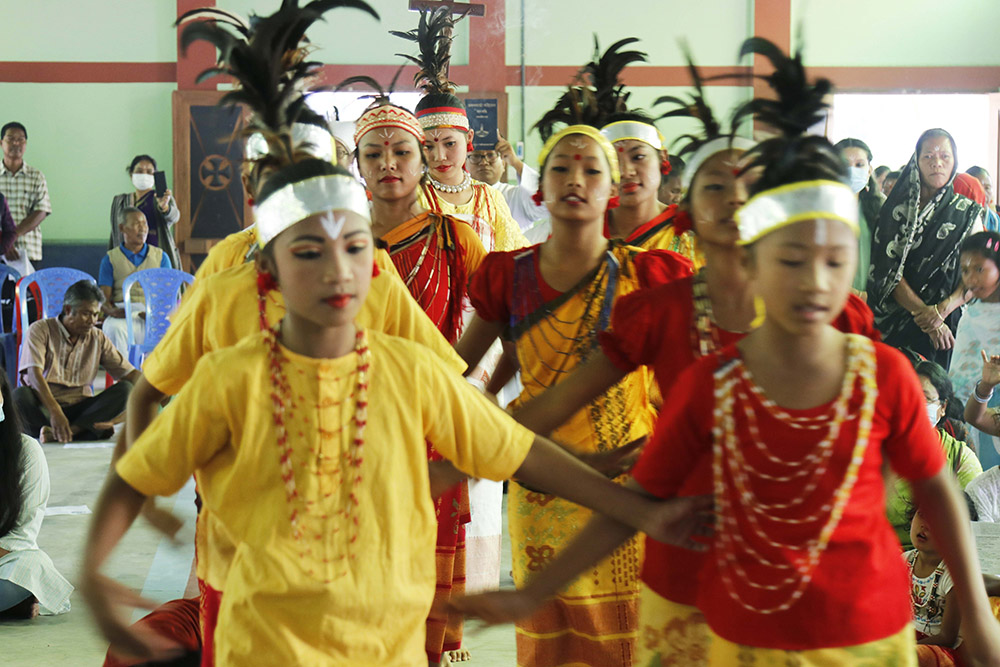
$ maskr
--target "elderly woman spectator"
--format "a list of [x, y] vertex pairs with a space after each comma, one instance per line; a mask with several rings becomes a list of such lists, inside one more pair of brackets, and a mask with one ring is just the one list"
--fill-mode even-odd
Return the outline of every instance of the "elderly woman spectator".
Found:
[[70, 610], [69, 598], [74, 588], [56, 569], [48, 555], [38, 548], [37, 541], [49, 496], [49, 478], [47, 464], [42, 448], [36, 440], [21, 433], [21, 423], [6, 376], [0, 374], [0, 499], [0, 619], [31, 619], [39, 613], [48, 615], [65, 613]]
[[[152, 268], [172, 268], [170, 260], [162, 249], [150, 245], [147, 241], [149, 229], [146, 218], [140, 209], [133, 207], [125, 207], [119, 226], [122, 243], [117, 247], [108, 251], [100, 264], [97, 283], [106, 298], [101, 307], [106, 317], [102, 328], [105, 334], [116, 348], [127, 358], [128, 354], [127, 337], [127, 326], [125, 318], [123, 284], [127, 277], [139, 271]], [[143, 343], [145, 318], [143, 293], [139, 285], [134, 285], [131, 292], [133, 307], [133, 328], [136, 344]]]
[[150, 156], [145, 154], [135, 156], [126, 170], [131, 179], [134, 191], [114, 196], [110, 212], [111, 234], [108, 249], [113, 250], [123, 243], [119, 226], [122, 212], [126, 207], [136, 207], [143, 213], [149, 226], [148, 243], [152, 246], [162, 249], [174, 267], [179, 267], [179, 256], [173, 236], [173, 227], [180, 218], [180, 214], [169, 188], [158, 198], [154, 191], [154, 173], [157, 169], [156, 160]]
[[886, 343], [898, 348], [908, 348], [948, 369], [961, 308], [969, 298], [962, 284], [959, 262], [960, 244], [970, 235], [983, 229], [985, 210], [974, 202], [956, 193], [952, 185], [956, 172], [956, 145], [950, 134], [942, 129], [931, 129], [921, 135], [914, 153], [882, 208], [873, 235], [871, 265], [868, 283], [868, 301], [875, 314], [875, 322]]

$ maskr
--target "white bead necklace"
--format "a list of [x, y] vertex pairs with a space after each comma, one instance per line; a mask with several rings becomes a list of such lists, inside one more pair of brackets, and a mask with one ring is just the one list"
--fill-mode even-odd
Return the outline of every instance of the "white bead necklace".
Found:
[[470, 187], [472, 180], [470, 172], [464, 172], [464, 177], [462, 182], [457, 185], [450, 185], [439, 182], [432, 176], [428, 172], [428, 177], [433, 187], [439, 191], [453, 194], [461, 192]]

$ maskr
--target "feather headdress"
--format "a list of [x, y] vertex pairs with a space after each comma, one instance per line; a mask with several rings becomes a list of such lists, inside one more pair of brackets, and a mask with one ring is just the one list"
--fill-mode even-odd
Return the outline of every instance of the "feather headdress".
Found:
[[800, 41], [794, 56], [786, 55], [777, 45], [761, 37], [751, 37], [743, 43], [740, 50], [740, 58], [753, 54], [767, 58], [774, 68], [773, 73], [759, 77], [767, 82], [776, 97], [772, 99], [759, 97], [744, 104], [734, 113], [734, 124], [750, 118], [759, 121], [777, 130], [779, 134], [759, 143], [750, 153], [751, 160], [746, 169], [763, 166], [765, 172], [753, 187], [757, 191], [796, 181], [819, 179], [846, 181], [846, 168], [838, 153], [825, 137], [808, 134], [809, 129], [824, 119], [828, 105], [823, 99], [832, 91], [832, 83], [824, 77], [810, 82], [802, 62], [802, 45]]
[[186, 13], [177, 22], [187, 21], [181, 35], [182, 52], [195, 41], [207, 41], [218, 49], [217, 65], [199, 74], [196, 81], [200, 82], [219, 75], [228, 75], [235, 80], [237, 87], [223, 96], [219, 104], [245, 104], [252, 110], [252, 116], [244, 134], [260, 133], [267, 141], [269, 154], [289, 162], [294, 160], [293, 124], [314, 125], [327, 131], [326, 120], [307, 106], [305, 95], [309, 80], [323, 63], [306, 60], [300, 45], [308, 28], [330, 10], [338, 8], [352, 8], [361, 10], [378, 19], [378, 14], [364, 0], [312, 0], [300, 8], [297, 0], [282, 0], [281, 7], [272, 15], [245, 20], [228, 12], [213, 12], [208, 9]]
[[449, 78], [449, 65], [451, 56], [452, 32], [456, 22], [449, 8], [443, 7], [430, 10], [421, 10], [418, 28], [408, 31], [389, 31], [392, 35], [417, 44], [419, 55], [397, 54], [418, 66], [413, 82], [424, 91], [425, 95], [416, 106], [415, 114], [424, 129], [451, 127], [468, 131], [469, 123], [463, 102], [454, 94], [457, 86]]
[[647, 54], [636, 50], [620, 51], [623, 47], [638, 42], [638, 38], [625, 38], [613, 44], [602, 54], [599, 45], [598, 38], [594, 34], [594, 55], [592, 61], [586, 64], [577, 75], [581, 85], [588, 85], [593, 88], [597, 106], [600, 111], [605, 116], [605, 121], [615, 115], [629, 112], [627, 103], [630, 96], [621, 80], [621, 74], [628, 65], [638, 62], [647, 62]]

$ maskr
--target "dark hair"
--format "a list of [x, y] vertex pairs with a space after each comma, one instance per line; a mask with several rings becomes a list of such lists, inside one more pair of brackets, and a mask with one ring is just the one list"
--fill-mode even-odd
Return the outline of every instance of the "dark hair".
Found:
[[65, 292], [63, 301], [64, 307], [74, 308], [84, 303], [90, 303], [95, 302], [99, 304], [103, 303], [105, 299], [104, 294], [93, 281], [85, 279], [72, 284]]
[[19, 129], [25, 134], [25, 138], [27, 141], [28, 135], [27, 131], [25, 127], [22, 123], [16, 121], [12, 121], [3, 125], [0, 129], [0, 140], [4, 137], [6, 133], [9, 129]]
[[884, 165], [878, 167], [874, 170], [874, 174], [876, 178], [884, 174], [888, 174], [891, 171], [889, 167]]
[[987, 170], [979, 166], [972, 166], [964, 172], [980, 180], [984, 177], [988, 179], [990, 178], [989, 173]]
[[958, 159], [957, 152], [957, 145], [952, 135], [942, 128], [933, 128], [923, 132], [916, 143], [915, 152], [917, 159], [918, 166], [917, 170], [921, 183], [923, 183], [923, 177], [919, 169], [919, 160], [922, 144], [930, 139], [943, 137], [948, 139], [952, 149], [953, 163], [952, 172], [949, 177], [954, 177], [957, 170]]
[[661, 184], [673, 178], [681, 179], [686, 166], [685, 160], [675, 155], [668, 155], [668, 161], [671, 166], [670, 173], [664, 176], [661, 176]]
[[119, 214], [118, 221], [119, 226], [124, 226], [127, 222], [129, 214], [138, 213], [144, 216], [146, 215], [138, 207], [132, 206], [128, 206], [121, 209]]
[[21, 485], [21, 476], [24, 469], [21, 420], [6, 373], [0, 373], [0, 391], [3, 397], [3, 405], [4, 421], [0, 422], [0, 537], [4, 536], [14, 527], [23, 507], [23, 499]]
[[141, 154], [134, 157], [131, 162], [127, 169], [127, 173], [131, 175], [137, 165], [141, 162], [146, 161], [150, 162], [153, 166], [154, 170], [158, 169], [157, 168], [157, 164], [154, 158], [145, 154]]
[[[874, 156], [866, 143], [859, 139], [851, 138], [846, 138], [836, 143], [834, 147], [838, 152], [842, 152], [844, 149], [851, 148], [860, 148], [866, 153], [867, 159], [870, 163]], [[888, 170], [887, 166], [885, 169]]]
[[974, 234], [966, 238], [960, 245], [960, 253], [973, 252], [988, 260], [992, 261], [1000, 269], [1000, 233], [992, 231], [982, 231]]
[[965, 429], [962, 420], [965, 405], [956, 398], [952, 383], [943, 367], [935, 362], [925, 360], [917, 363], [914, 368], [918, 376], [926, 377], [938, 393], [940, 400], [946, 402], [944, 418], [951, 421], [953, 427], [958, 425], [964, 433]]

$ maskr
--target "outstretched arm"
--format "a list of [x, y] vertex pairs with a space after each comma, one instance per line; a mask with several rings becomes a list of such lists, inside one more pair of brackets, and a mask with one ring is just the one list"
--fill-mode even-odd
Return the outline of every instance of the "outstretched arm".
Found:
[[467, 364], [467, 374], [476, 368], [493, 343], [499, 336], [503, 329], [503, 323], [486, 321], [476, 314], [470, 322], [461, 338], [455, 345], [455, 350]]
[[958, 607], [966, 649], [973, 665], [993, 665], [1000, 656], [1000, 635], [987, 598], [974, 549], [968, 514], [950, 470], [944, 469], [932, 478], [911, 483], [916, 503], [928, 520], [938, 546], [954, 583], [953, 592]]

